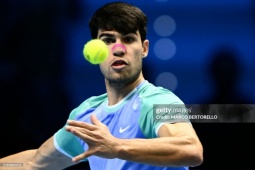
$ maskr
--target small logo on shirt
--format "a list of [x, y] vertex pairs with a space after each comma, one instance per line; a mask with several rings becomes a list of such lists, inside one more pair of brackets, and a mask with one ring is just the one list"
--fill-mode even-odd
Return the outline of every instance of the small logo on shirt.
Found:
[[130, 126], [129, 124], [128, 126], [124, 128], [120, 127], [119, 132], [120, 133], [122, 133], [127, 130]]

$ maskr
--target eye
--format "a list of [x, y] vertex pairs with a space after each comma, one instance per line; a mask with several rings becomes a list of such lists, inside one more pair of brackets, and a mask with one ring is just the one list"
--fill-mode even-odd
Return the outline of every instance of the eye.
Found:
[[132, 36], [128, 36], [124, 38], [124, 42], [127, 43], [131, 43], [135, 41], [135, 37], [134, 39]]
[[103, 38], [102, 37], [102, 41], [103, 41], [108, 45], [117, 41], [113, 38], [107, 37]]

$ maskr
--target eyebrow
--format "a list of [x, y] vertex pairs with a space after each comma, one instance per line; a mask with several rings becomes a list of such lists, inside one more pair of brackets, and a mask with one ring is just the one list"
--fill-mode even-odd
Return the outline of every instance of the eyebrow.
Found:
[[[110, 37], [114, 37], [116, 35], [109, 33], [103, 33], [99, 35], [99, 39], [104, 36]], [[130, 34], [138, 35], [136, 31], [135, 33], [130, 33], [122, 36], [126, 36]]]
[[114, 35], [109, 33], [101, 33], [103, 34], [99, 35], [99, 39], [100, 38], [104, 36], [110, 37], [114, 37]]

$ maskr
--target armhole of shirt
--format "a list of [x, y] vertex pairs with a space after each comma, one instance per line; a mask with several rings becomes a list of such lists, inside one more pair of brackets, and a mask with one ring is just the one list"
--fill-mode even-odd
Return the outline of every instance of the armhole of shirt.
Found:
[[[164, 124], [173, 123], [175, 122], [163, 122], [161, 123], [160, 123], [156, 126], [155, 131], [156, 136], [159, 137], [158, 134], [159, 130]], [[188, 123], [193, 127], [192, 123], [190, 122], [186, 122]], [[178, 123], [177, 121], [176, 123]]]
[[56, 136], [57, 135], [55, 132], [54, 137], [54, 145], [57, 150], [63, 154], [71, 158], [73, 158], [73, 156], [72, 156], [63, 150], [59, 145], [57, 141]]

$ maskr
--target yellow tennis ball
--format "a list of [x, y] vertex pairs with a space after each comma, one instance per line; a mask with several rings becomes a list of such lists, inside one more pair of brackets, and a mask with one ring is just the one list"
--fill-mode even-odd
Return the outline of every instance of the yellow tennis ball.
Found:
[[84, 57], [87, 61], [88, 61], [93, 64], [99, 64], [105, 61], [109, 54], [108, 47], [102, 40], [98, 39], [93, 39], [89, 41], [84, 45], [83, 53]]

